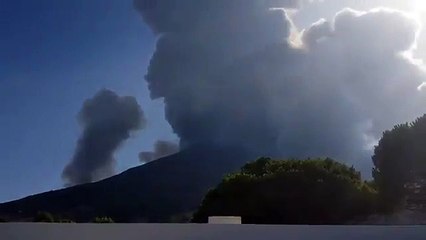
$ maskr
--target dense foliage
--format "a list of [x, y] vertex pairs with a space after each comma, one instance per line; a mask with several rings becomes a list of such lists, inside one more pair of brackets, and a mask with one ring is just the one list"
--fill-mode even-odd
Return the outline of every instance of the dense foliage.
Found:
[[109, 217], [95, 217], [93, 221], [91, 222], [96, 223], [114, 223], [113, 219]]
[[413, 122], [397, 125], [392, 130], [384, 132], [382, 137], [375, 149], [373, 159], [374, 167], [373, 174], [379, 193], [381, 205], [387, 211], [392, 211], [403, 203], [405, 193], [404, 190], [404, 184], [418, 177], [424, 177], [426, 172], [426, 114]]
[[193, 216], [192, 222], [206, 222], [209, 216], [241, 216], [243, 223], [270, 224], [342, 224], [360, 220], [375, 212], [376, 192], [366, 183], [362, 182], [360, 174], [354, 169], [329, 159], [287, 160], [272, 160], [268, 158], [262, 158], [252, 163], [246, 164], [240, 172], [226, 176], [215, 189], [209, 191], [198, 210]]

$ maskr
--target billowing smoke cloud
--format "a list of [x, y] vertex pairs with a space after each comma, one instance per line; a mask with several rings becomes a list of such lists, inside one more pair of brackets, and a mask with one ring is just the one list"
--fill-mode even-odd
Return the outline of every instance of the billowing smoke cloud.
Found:
[[318, 21], [299, 35], [303, 45], [297, 46], [291, 42], [297, 29], [284, 9], [289, 1], [267, 1], [213, 0], [197, 1], [159, 0], [147, 5], [147, 0], [135, 0], [136, 4], [144, 19], [159, 37], [156, 50], [152, 58], [146, 77], [153, 98], [164, 98], [166, 105], [166, 117], [181, 140], [181, 148], [198, 144], [235, 145], [244, 148], [256, 155], [290, 157], [329, 156], [349, 162], [368, 173], [371, 167], [371, 147], [383, 131], [400, 122], [410, 120], [426, 111], [425, 98], [417, 88], [426, 78], [421, 66], [405, 53], [414, 45], [419, 28], [418, 23], [411, 17], [401, 12], [382, 9], [373, 11], [361, 12], [348, 9], [340, 11], [331, 19]]
[[91, 182], [110, 176], [114, 174], [115, 160], [113, 155], [123, 142], [130, 137], [130, 133], [144, 127], [146, 121], [143, 112], [134, 97], [121, 97], [112, 91], [104, 89], [100, 91], [92, 98], [85, 101], [81, 110], [78, 116], [79, 121], [83, 129], [83, 132], [78, 141], [74, 155], [70, 162], [63, 170], [62, 176], [67, 186]]
[[[328, 86], [327, 96], [322, 96], [321, 102], [328, 98], [334, 98], [334, 102], [325, 105], [336, 110], [339, 105], [346, 104], [343, 109], [332, 112], [334, 118], [339, 118], [340, 128], [335, 129], [333, 125], [325, 126], [329, 134], [342, 141], [340, 148], [347, 149], [338, 154], [341, 158], [345, 158], [366, 171], [370, 165], [369, 150], [364, 157], [360, 154], [361, 146], [371, 145], [371, 141], [380, 137], [383, 130], [391, 128], [395, 124], [413, 119], [425, 112], [424, 95], [416, 89], [425, 79], [425, 74], [421, 66], [417, 64], [402, 52], [409, 50], [415, 43], [419, 24], [409, 16], [401, 12], [389, 10], [377, 10], [366, 12], [360, 12], [347, 9], [338, 13], [332, 22], [325, 21], [313, 25], [310, 29], [306, 30], [302, 38], [309, 51], [310, 69], [307, 73], [314, 77], [313, 81], [319, 81], [318, 89], [324, 89]], [[323, 138], [329, 141], [325, 131]]]
[[[373, 8], [386, 8], [403, 10], [409, 12], [423, 22], [424, 27], [426, 24], [426, 16], [424, 7], [422, 8], [420, 4], [424, 4], [424, 0], [370, 0], [366, 1], [354, 0], [303, 0], [303, 10], [298, 12], [294, 17], [294, 21], [301, 26], [305, 27], [320, 18], [328, 18], [333, 16], [338, 11], [344, 8], [351, 8], [366, 11]], [[422, 31], [419, 36], [418, 47], [412, 52], [415, 56], [426, 60], [426, 31]]]
[[146, 163], [167, 156], [177, 153], [179, 150], [179, 145], [176, 143], [168, 141], [160, 140], [159, 140], [155, 142], [154, 146], [154, 150], [151, 152], [140, 152], [139, 157], [140, 161]]

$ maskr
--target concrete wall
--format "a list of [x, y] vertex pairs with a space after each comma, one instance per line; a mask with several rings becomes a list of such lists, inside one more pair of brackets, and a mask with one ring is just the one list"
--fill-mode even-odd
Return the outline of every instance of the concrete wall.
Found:
[[207, 225], [185, 224], [42, 224], [29, 223], [25, 224], [6, 223], [0, 225], [0, 240], [23, 240], [27, 239], [36, 240], [127, 240], [209, 240], [217, 239], [220, 240], [233, 240], [237, 239], [246, 240], [306, 240], [310, 239], [321, 240], [332, 240], [336, 239], [353, 240], [357, 239], [366, 240], [406, 240], [422, 240], [426, 239], [426, 226], [400, 226], [396, 227], [370, 226], [273, 226], [247, 225]]

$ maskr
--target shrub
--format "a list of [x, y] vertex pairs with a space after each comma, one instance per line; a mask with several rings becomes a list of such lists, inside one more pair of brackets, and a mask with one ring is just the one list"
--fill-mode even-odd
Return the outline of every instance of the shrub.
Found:
[[105, 216], [103, 217], [95, 217], [93, 221], [91, 222], [96, 223], [114, 223], [113, 219], [109, 217], [105, 217]]

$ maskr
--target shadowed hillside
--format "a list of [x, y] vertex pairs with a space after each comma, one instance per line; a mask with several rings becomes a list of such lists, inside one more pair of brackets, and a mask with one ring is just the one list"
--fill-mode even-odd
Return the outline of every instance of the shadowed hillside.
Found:
[[97, 216], [109, 216], [118, 222], [159, 222], [180, 221], [182, 215], [195, 210], [208, 190], [216, 185], [226, 173], [238, 170], [241, 165], [250, 159], [234, 149], [221, 148], [216, 150], [209, 148], [199, 147], [186, 150], [181, 152], [126, 171], [110, 178], [94, 183], [86, 184], [59, 190], [42, 193], [11, 202], [0, 204], [0, 216], [11, 221], [29, 221], [40, 211], [46, 211], [63, 218], [72, 219], [79, 222], [89, 221]]

